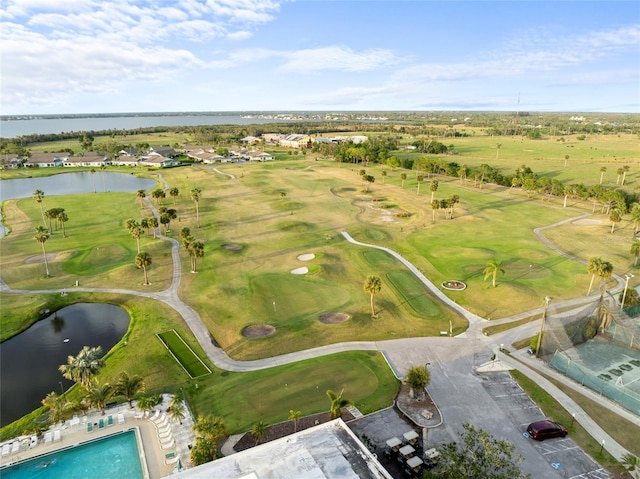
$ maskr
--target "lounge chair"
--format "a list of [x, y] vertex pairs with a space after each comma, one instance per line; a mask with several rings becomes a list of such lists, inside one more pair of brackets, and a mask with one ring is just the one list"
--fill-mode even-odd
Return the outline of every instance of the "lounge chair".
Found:
[[38, 440], [37, 435], [32, 435], [30, 438], [30, 442], [29, 447], [32, 448], [38, 445]]
[[164, 439], [170, 436], [171, 436], [172, 432], [173, 431], [169, 430], [163, 433], [157, 435], [159, 439]]
[[44, 435], [44, 443], [46, 444], [51, 443], [53, 438], [53, 434], [52, 431], [46, 431]]
[[11, 448], [11, 454], [14, 454], [19, 452], [21, 443], [18, 441], [14, 441]]
[[143, 418], [145, 413], [143, 411], [139, 411], [134, 414], [134, 419], [138, 420]]
[[88, 422], [87, 425], [87, 432], [89, 433], [93, 432], [93, 424], [92, 422]]
[[11, 444], [9, 443], [5, 443], [7, 444], [3, 444], [2, 449], [2, 456], [5, 456], [10, 454], [11, 448]]
[[61, 441], [61, 430], [57, 429], [53, 431], [53, 440], [54, 442]]
[[112, 415], [109, 415], [107, 421], [107, 426], [113, 426], [114, 424], [114, 420]]
[[164, 449], [168, 449], [174, 446], [175, 445], [175, 441], [172, 439], [169, 443], [163, 444], [161, 444], [161, 448]]
[[125, 414], [119, 413], [117, 417], [118, 419], [118, 425], [123, 424], [125, 423], [125, 419], [124, 415]]
[[166, 444], [171, 442], [173, 441], [173, 437], [170, 433], [168, 436], [161, 438], [159, 438], [159, 442], [162, 444]]
[[153, 421], [157, 419], [159, 417], [160, 413], [160, 411], [158, 410], [156, 410], [153, 416], [149, 417], [149, 419]]
[[179, 460], [179, 456], [176, 455], [176, 456], [169, 458], [165, 459], [165, 464], [167, 465], [171, 465], [177, 463]]
[[100, 429], [104, 429], [105, 427], [105, 423], [103, 418], [100, 418], [98, 424], [98, 428]]

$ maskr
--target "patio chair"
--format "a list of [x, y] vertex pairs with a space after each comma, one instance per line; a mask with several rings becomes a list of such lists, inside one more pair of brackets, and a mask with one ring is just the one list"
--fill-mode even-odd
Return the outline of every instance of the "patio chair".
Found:
[[44, 435], [44, 443], [47, 444], [51, 443], [53, 439], [53, 435], [52, 431], [46, 431]]
[[109, 415], [107, 419], [107, 426], [113, 426], [114, 424], [114, 420], [112, 415]]
[[53, 440], [54, 442], [61, 441], [61, 431], [60, 429], [56, 429], [53, 433]]
[[93, 432], [93, 424], [92, 422], [88, 422], [87, 425], [87, 432], [89, 433]]
[[104, 429], [105, 427], [105, 423], [103, 418], [100, 418], [98, 424], [98, 428], [100, 429]]
[[118, 417], [118, 424], [120, 425], [125, 423], [125, 418], [123, 413], [119, 413], [117, 417]]

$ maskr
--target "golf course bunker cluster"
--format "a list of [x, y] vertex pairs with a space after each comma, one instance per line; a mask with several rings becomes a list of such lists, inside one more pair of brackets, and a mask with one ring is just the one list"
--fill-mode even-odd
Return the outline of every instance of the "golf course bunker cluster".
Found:
[[[309, 261], [315, 258], [315, 254], [311, 253], [306, 253], [308, 254], [302, 254], [297, 256], [298, 261]], [[291, 270], [291, 274], [298, 275], [303, 275], [308, 273], [309, 269], [306, 267], [302, 267]]]

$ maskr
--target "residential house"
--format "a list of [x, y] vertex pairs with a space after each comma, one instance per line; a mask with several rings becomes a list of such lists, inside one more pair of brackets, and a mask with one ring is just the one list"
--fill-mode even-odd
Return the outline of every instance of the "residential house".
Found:
[[250, 151], [246, 153], [246, 157], [247, 157], [249, 161], [262, 161], [260, 162], [268, 161], [272, 161], [275, 159], [274, 156], [268, 153], [261, 151]]
[[223, 163], [231, 160], [221, 155], [214, 153], [202, 153], [199, 158], [202, 162], [206, 164]]
[[160, 156], [170, 158], [174, 158], [181, 155], [171, 147], [165, 146], [160, 147], [152, 147], [146, 155], [147, 156]]
[[35, 153], [29, 158], [25, 161], [24, 166], [33, 168], [34, 167], [40, 168], [47, 167], [59, 167], [63, 166], [64, 162], [70, 157], [69, 153], [65, 152], [60, 152], [58, 153]]
[[175, 159], [161, 156], [157, 155], [148, 155], [150, 156], [143, 157], [139, 160], [138, 164], [142, 166], [154, 167], [159, 168], [163, 168], [175, 166], [180, 166], [181, 162]]
[[75, 157], [69, 157], [63, 162], [63, 166], [68, 167], [95, 167], [99, 168], [105, 166], [111, 165], [112, 163], [111, 159], [103, 155], [100, 155], [94, 152], [86, 152], [83, 156]]
[[3, 169], [15, 169], [23, 165], [24, 160], [20, 156], [16, 154], [4, 154], [0, 156], [0, 167]]
[[253, 145], [254, 144], [260, 143], [262, 141], [260, 138], [252, 136], [247, 136], [243, 138], [242, 138], [239, 140], [241, 143]]
[[127, 148], [120, 150], [117, 154], [117, 156], [121, 157], [125, 156], [126, 157], [134, 157], [138, 155], [139, 151], [137, 148]]

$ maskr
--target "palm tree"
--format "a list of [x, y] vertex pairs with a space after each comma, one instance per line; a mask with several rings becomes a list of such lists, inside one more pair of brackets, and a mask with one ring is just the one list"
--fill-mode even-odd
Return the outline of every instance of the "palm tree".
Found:
[[436, 217], [435, 218], [436, 213], [436, 209], [437, 211], [440, 207], [440, 202], [436, 200], [432, 200], [434, 201], [431, 201], [432, 213], [432, 223], [435, 223]]
[[193, 428], [194, 432], [197, 434], [195, 446], [191, 450], [190, 456], [194, 465], [206, 463], [218, 458], [217, 445], [221, 438], [225, 437], [227, 434], [223, 419], [218, 417], [211, 418], [199, 416]]
[[140, 253], [140, 238], [142, 234], [143, 230], [141, 224], [136, 221], [137, 220], [132, 219], [128, 219], [125, 223], [125, 227], [127, 228], [131, 235], [136, 241], [137, 247], [137, 252]]
[[624, 186], [625, 181], [627, 172], [631, 169], [630, 168], [628, 165], [624, 165], [626, 166], [623, 166], [623, 172], [621, 182], [621, 186]]
[[78, 383], [86, 389], [90, 388], [93, 377], [98, 374], [100, 370], [104, 365], [104, 360], [101, 358], [102, 354], [102, 350], [101, 346], [95, 347], [84, 346], [81, 350], [75, 357], [71, 355], [67, 357], [67, 364], [59, 366], [59, 370], [66, 379], [70, 379]]
[[260, 442], [265, 442], [268, 438], [267, 423], [263, 421], [259, 421], [254, 423], [251, 429], [251, 432], [255, 440], [256, 447]]
[[191, 258], [191, 273], [197, 273], [197, 258], [202, 258], [204, 255], [204, 242], [197, 240], [193, 240], [189, 242], [188, 247], [187, 248]]
[[43, 405], [49, 409], [49, 416], [50, 422], [54, 424], [63, 419], [66, 414], [70, 409], [70, 404], [64, 395], [59, 395], [55, 392], [51, 392], [41, 401]]
[[565, 154], [564, 161], [565, 159], [564, 163], [564, 167], [566, 168], [568, 160], [570, 159], [570, 155], [567, 154], [566, 156]]
[[631, 453], [626, 453], [621, 456], [621, 463], [625, 471], [630, 473], [633, 478], [640, 478], [640, 461], [638, 457]]
[[180, 424], [182, 424], [182, 420], [186, 414], [186, 408], [181, 397], [174, 393], [169, 400], [168, 404], [168, 408], [169, 416], [173, 419], [179, 421]]
[[169, 190], [170, 197], [171, 196], [173, 199], [173, 203], [175, 207], [176, 201], [176, 197], [180, 196], [179, 195], [179, 189], [176, 187], [174, 187]]
[[487, 263], [487, 265], [483, 271], [484, 275], [484, 281], [490, 277], [492, 278], [492, 286], [496, 288], [496, 281], [498, 274], [503, 274], [506, 272], [501, 267], [502, 262], [500, 261], [492, 260]]
[[147, 390], [143, 378], [140, 376], [135, 376], [131, 377], [124, 371], [122, 371], [114, 388], [114, 394], [124, 396], [127, 400], [131, 408], [133, 408], [133, 400], [136, 395]]
[[193, 187], [191, 191], [191, 197], [192, 199], [195, 203], [196, 207], [196, 223], [198, 228], [200, 227], [199, 214], [199, 202], [201, 195], [201, 189], [197, 187]]
[[421, 184], [424, 180], [424, 176], [420, 174], [416, 176], [417, 186], [417, 195], [419, 195], [420, 187]]
[[146, 196], [145, 190], [143, 189], [139, 189], [137, 192], [136, 196], [138, 200], [140, 207], [142, 208], [143, 201]]
[[372, 317], [375, 317], [375, 312], [373, 298], [374, 300], [374, 295], [380, 292], [382, 283], [380, 278], [372, 275], [367, 277], [364, 283], [364, 291], [370, 294], [370, 302], [372, 314]]
[[101, 165], [100, 168], [103, 185], [103, 192], [106, 192], [106, 186], [104, 173], [106, 169], [106, 165]]
[[156, 201], [158, 205], [160, 205], [162, 198], [163, 200], [166, 196], [166, 195], [163, 189], [159, 188], [156, 189], [152, 191], [152, 197], [157, 200]]
[[439, 184], [438, 180], [434, 179], [432, 179], [430, 184], [431, 198], [431, 202], [433, 202], [435, 192], [438, 190]]
[[382, 170], [381, 173], [382, 178], [384, 179], [382, 181], [384, 186], [385, 183], [385, 180], [387, 175], [387, 171], [386, 170]]
[[144, 284], [145, 286], [150, 284], [148, 280], [147, 272], [147, 268], [152, 264], [152, 258], [150, 254], [146, 252], [141, 252], [136, 255], [135, 259], [135, 263], [137, 267], [143, 269], [144, 275]]
[[603, 182], [603, 176], [606, 171], [607, 171], [607, 167], [606, 166], [602, 166], [600, 169], [600, 179], [599, 184], [602, 184]]
[[364, 174], [363, 179], [367, 184], [366, 187], [366, 191], [369, 191], [370, 187], [370, 185], [374, 183], [375, 181], [375, 177], [372, 175], [365, 175]]
[[621, 221], [622, 220], [622, 216], [617, 208], [613, 208], [610, 213], [609, 218], [612, 224], [611, 231], [611, 233], [613, 233], [615, 228], [615, 225]]
[[52, 221], [57, 218], [61, 209], [59, 208], [52, 208], [45, 211], [45, 216], [49, 221], [48, 228], [49, 234], [53, 234], [52, 225]]
[[142, 395], [136, 401], [136, 408], [142, 412], [145, 413], [152, 410], [155, 406], [155, 402], [152, 396]]
[[344, 389], [338, 394], [331, 390], [327, 390], [326, 393], [331, 402], [330, 409], [330, 416], [329, 416], [331, 420], [336, 419], [342, 416], [342, 408], [344, 407], [351, 406], [353, 403], [349, 400], [342, 397]]
[[65, 224], [68, 220], [69, 219], [67, 214], [65, 213], [67, 212], [62, 211], [58, 216], [58, 218], [57, 218], [61, 225], [63, 238], [66, 238]]
[[466, 181], [466, 178], [469, 170], [466, 164], [463, 164], [460, 169], [459, 172], [460, 182], [463, 183]]
[[153, 229], [154, 239], [158, 238], [157, 237], [156, 232], [157, 234], [157, 229], [159, 225], [158, 219], [154, 216], [148, 218], [148, 223], [149, 227]]
[[401, 173], [400, 178], [401, 176], [401, 186], [402, 190], [404, 188], [404, 184], [407, 177], [407, 174], [405, 173]]
[[631, 221], [633, 222], [634, 228], [634, 233], [637, 233], [640, 228], [640, 204], [638, 203], [634, 203], [631, 210]]
[[301, 411], [291, 410], [289, 412], [289, 420], [293, 420], [294, 422], [294, 433], [297, 432], [297, 425], [299, 420], [301, 416]]
[[85, 398], [89, 405], [100, 410], [103, 415], [105, 414], [106, 404], [112, 395], [113, 391], [113, 387], [107, 383], [100, 385], [95, 377], [87, 391], [87, 394]]
[[46, 273], [46, 277], [50, 277], [50, 273], [48, 265], [46, 249], [45, 248], [45, 243], [50, 237], [49, 233], [46, 227], [40, 226], [35, 228], [36, 232], [34, 238], [40, 243], [42, 247]]
[[588, 289], [587, 296], [589, 295], [593, 285], [596, 275], [598, 275], [602, 265], [602, 259], [598, 257], [592, 257], [589, 261], [587, 268], [588, 273], [591, 274], [590, 284]]
[[502, 144], [501, 143], [497, 143], [496, 146], [496, 159], [500, 158], [499, 157], [499, 152], [501, 148]]
[[623, 174], [625, 173], [624, 168], [623, 169], [622, 167], [617, 169], [617, 176], [616, 185], [618, 185]]
[[39, 204], [43, 221], [45, 225], [46, 226], [47, 225], [42, 203], [45, 194], [43, 190], [36, 189], [33, 194], [35, 201]]
[[640, 239], [636, 238], [634, 238], [634, 239], [631, 246], [630, 253], [635, 256], [634, 257], [634, 267], [636, 267], [640, 256]]

